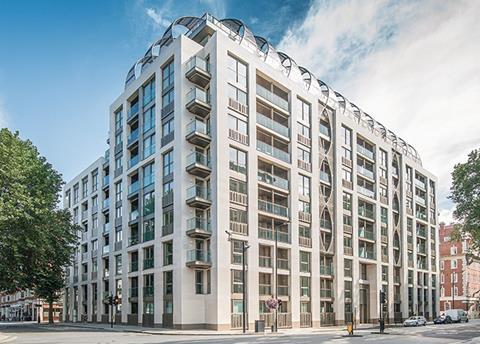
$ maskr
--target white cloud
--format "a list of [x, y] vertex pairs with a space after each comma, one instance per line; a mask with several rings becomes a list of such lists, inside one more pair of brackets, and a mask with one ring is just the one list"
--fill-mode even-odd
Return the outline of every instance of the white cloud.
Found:
[[453, 219], [453, 208], [448, 209], [446, 208], [442, 209], [441, 209], [439, 213], [439, 222], [443, 222], [447, 224], [450, 224], [454, 222]]
[[3, 99], [0, 96], [0, 128], [8, 127], [7, 126], [7, 111], [6, 111]]
[[154, 22], [157, 26], [163, 27], [167, 27], [170, 25], [171, 21], [165, 18], [165, 15], [167, 11], [166, 7], [162, 7], [164, 8], [157, 9], [151, 8], [147, 8], [145, 9], [146, 13]]
[[225, 18], [226, 16], [226, 5], [225, 0], [200, 0], [200, 2], [206, 5], [211, 13], [213, 15], [218, 18]]
[[305, 20], [289, 30], [278, 47], [333, 87], [417, 148], [422, 158], [424, 166], [439, 177], [439, 210], [448, 221], [452, 204], [447, 198], [451, 182], [450, 174], [455, 163], [465, 161], [469, 151], [480, 146], [480, 121], [478, 121], [480, 86], [480, 31], [477, 26], [480, 15], [480, 1], [402, 1], [398, 2], [350, 0], [339, 2], [318, 1], [314, 2]]

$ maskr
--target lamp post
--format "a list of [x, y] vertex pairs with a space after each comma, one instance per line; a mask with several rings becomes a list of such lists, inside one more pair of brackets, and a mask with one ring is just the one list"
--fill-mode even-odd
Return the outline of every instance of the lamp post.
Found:
[[[246, 334], [246, 307], [247, 291], [246, 282], [245, 284], [246, 278], [246, 273], [245, 254], [249, 247], [250, 247], [246, 242], [242, 240], [242, 332]], [[224, 231], [227, 233], [228, 237], [228, 241], [231, 241], [231, 232], [227, 231]]]

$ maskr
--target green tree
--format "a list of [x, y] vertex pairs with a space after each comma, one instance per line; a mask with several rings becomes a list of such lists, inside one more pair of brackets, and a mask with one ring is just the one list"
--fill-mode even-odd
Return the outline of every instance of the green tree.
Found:
[[476, 249], [480, 248], [480, 161], [480, 150], [476, 149], [469, 154], [467, 162], [455, 165], [452, 175], [452, 183], [450, 199], [455, 203], [455, 209], [453, 214], [454, 218], [458, 223], [456, 227], [456, 234], [452, 240], [457, 240], [463, 235], [469, 235], [472, 239], [472, 249]]
[[[45, 290], [53, 290], [53, 286], [59, 291], [63, 286], [65, 267], [69, 265], [72, 255], [72, 247], [77, 243], [76, 228], [71, 222], [71, 215], [57, 208], [63, 183], [61, 176], [38, 151], [31, 141], [21, 139], [18, 133], [13, 133], [6, 129], [0, 129], [0, 289], [9, 292], [25, 289], [32, 289], [43, 295], [51, 295]], [[57, 280], [61, 277], [62, 281]]]

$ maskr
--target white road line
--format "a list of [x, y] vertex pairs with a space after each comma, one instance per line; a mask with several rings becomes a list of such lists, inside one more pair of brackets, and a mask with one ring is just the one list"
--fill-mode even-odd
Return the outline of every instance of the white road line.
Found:
[[0, 343], [6, 343], [11, 342], [17, 339], [17, 336], [1, 336], [0, 339]]

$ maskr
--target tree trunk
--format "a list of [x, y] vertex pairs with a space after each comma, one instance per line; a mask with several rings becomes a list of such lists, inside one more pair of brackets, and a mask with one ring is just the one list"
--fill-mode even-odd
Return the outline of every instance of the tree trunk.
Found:
[[54, 323], [53, 318], [53, 302], [51, 299], [49, 302], [49, 314], [48, 316], [49, 324], [53, 324]]

